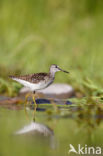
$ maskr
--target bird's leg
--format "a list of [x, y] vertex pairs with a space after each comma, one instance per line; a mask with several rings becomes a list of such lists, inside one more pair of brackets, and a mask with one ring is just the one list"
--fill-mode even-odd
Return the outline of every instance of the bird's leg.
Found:
[[35, 119], [35, 114], [37, 107], [37, 105], [35, 99], [35, 90], [32, 95], [33, 100], [34, 104], [34, 110], [33, 115]]
[[28, 115], [26, 109], [27, 101], [29, 96], [31, 96], [31, 93], [28, 93], [25, 97], [25, 99], [24, 108], [27, 119], [28, 119]]
[[27, 102], [29, 96], [31, 96], [31, 93], [28, 93], [25, 97], [25, 101]]

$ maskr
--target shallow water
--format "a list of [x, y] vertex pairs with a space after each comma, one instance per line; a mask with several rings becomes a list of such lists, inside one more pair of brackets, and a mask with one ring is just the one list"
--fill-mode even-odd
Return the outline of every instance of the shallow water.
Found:
[[60, 112], [58, 114], [56, 111], [52, 111], [54, 108], [51, 106], [46, 106], [46, 111], [37, 111], [35, 117], [35, 123], [33, 120], [33, 110], [28, 110], [28, 120], [24, 110], [25, 109], [19, 110], [13, 110], [0, 107], [0, 156], [19, 156], [17, 155], [28, 156], [36, 155], [40, 156], [42, 155], [57, 156], [61, 156], [76, 155], [72, 153], [68, 154], [69, 149], [70, 149], [69, 145], [71, 144], [77, 149], [78, 144], [81, 144], [81, 146], [85, 146], [85, 145], [94, 147], [98, 146], [102, 147], [103, 143], [103, 125], [102, 120], [95, 128], [91, 126], [89, 122], [95, 122], [94, 117], [85, 118], [87, 119], [78, 118], [75, 113], [74, 115], [75, 109], [62, 108]]

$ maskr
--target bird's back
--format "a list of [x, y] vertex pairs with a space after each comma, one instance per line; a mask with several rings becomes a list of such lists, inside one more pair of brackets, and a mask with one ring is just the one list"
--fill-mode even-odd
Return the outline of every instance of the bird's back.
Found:
[[21, 80], [27, 81], [31, 83], [40, 83], [38, 82], [43, 81], [47, 78], [45, 77], [49, 77], [48, 73], [34, 73], [36, 74], [32, 74], [17, 76], [9, 76], [10, 78], [16, 80], [16, 79]]

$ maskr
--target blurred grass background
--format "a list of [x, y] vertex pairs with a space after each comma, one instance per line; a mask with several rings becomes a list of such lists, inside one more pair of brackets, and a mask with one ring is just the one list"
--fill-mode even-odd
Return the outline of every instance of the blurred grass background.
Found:
[[102, 64], [103, 60], [103, 1], [101, 0], [42, 0], [17, 0], [19, 1], [11, 0], [0, 0], [0, 93], [12, 95], [19, 90], [20, 86], [14, 82], [9, 82], [8, 75], [15, 74], [26, 74], [31, 73], [48, 71], [49, 66], [52, 64], [58, 64], [62, 68], [70, 71], [70, 75], [68, 76], [59, 72], [56, 77], [56, 82], [65, 82], [71, 84], [75, 89], [80, 91], [85, 92], [84, 86], [84, 81], [86, 81], [85, 84], [89, 84], [93, 83], [93, 88], [102, 88], [103, 86], [103, 74], [102, 70], [103, 68]]

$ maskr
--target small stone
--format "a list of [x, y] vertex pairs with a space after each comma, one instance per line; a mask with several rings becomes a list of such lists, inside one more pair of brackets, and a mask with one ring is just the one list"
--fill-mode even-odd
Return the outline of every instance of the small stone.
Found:
[[[48, 98], [55, 98], [62, 99], [66, 99], [73, 96], [74, 94], [74, 89], [72, 88], [73, 87], [67, 84], [55, 83], [53, 84], [48, 87], [47, 88], [36, 91], [36, 94], [37, 92], [38, 96]], [[29, 88], [24, 87], [20, 90], [20, 94], [24, 94], [31, 91], [30, 90]]]

